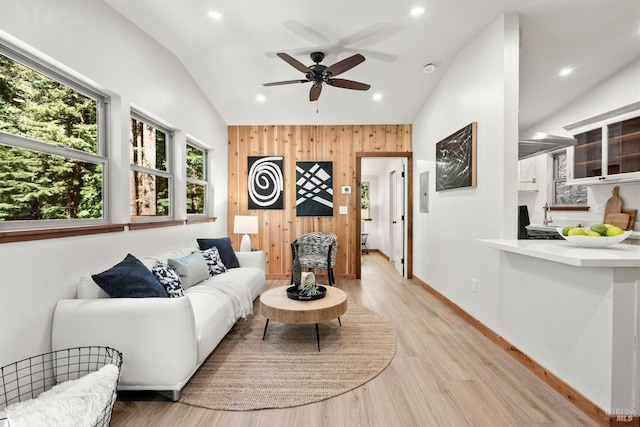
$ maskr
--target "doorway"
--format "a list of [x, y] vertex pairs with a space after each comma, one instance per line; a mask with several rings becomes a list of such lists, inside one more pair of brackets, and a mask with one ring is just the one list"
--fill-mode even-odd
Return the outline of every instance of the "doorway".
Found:
[[[361, 152], [356, 154], [356, 180], [357, 190], [356, 194], [360, 195], [363, 181], [369, 182], [371, 197], [383, 197], [384, 199], [376, 211], [373, 202], [369, 214], [370, 218], [365, 226], [360, 208], [356, 210], [356, 238], [361, 247], [363, 233], [368, 234], [368, 247], [378, 246], [379, 252], [394, 264], [400, 276], [408, 278], [412, 278], [412, 152]], [[384, 162], [386, 158], [390, 165], [381, 179], [383, 185], [375, 186], [370, 180], [377, 177], [363, 176], [363, 161], [370, 160]], [[355, 257], [356, 263], [356, 278], [361, 280], [361, 255]], [[375, 231], [384, 228], [382, 241], [377, 239]], [[378, 215], [377, 224], [376, 219], [371, 217]], [[368, 231], [374, 231], [373, 235]]]

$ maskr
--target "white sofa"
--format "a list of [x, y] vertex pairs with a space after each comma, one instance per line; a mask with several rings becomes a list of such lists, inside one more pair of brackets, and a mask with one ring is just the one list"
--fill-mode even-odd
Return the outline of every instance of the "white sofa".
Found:
[[[236, 252], [240, 267], [227, 270], [187, 289], [183, 298], [111, 298], [88, 276], [83, 276], [79, 282], [77, 299], [67, 299], [59, 301], [54, 312], [52, 335], [53, 350], [92, 345], [113, 347], [124, 354], [118, 390], [148, 390], [169, 391], [174, 401], [179, 399], [181, 389], [242, 315], [239, 301], [249, 295], [251, 303], [263, 292], [266, 280], [264, 252]], [[197, 246], [168, 252], [155, 256], [140, 259], [150, 269], [156, 260], [166, 262], [170, 258], [180, 258], [197, 251]], [[229, 295], [235, 290], [239, 293], [238, 299]]]

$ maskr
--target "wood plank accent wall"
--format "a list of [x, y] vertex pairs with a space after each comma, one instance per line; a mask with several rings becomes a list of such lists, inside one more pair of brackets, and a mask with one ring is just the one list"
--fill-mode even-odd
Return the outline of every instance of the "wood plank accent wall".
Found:
[[[356, 152], [412, 152], [412, 125], [330, 125], [326, 126], [302, 125], [228, 126], [228, 234], [232, 239], [234, 248], [239, 248], [241, 236], [233, 234], [233, 215], [257, 215], [259, 219], [259, 234], [251, 236], [252, 246], [265, 251], [268, 278], [289, 278], [291, 267], [291, 252], [290, 245], [298, 235], [314, 231], [326, 231], [336, 233], [339, 241], [337, 261], [334, 270], [336, 277], [355, 278], [357, 257], [361, 256], [356, 224], [356, 210], [360, 206], [359, 187], [356, 181]], [[295, 196], [296, 161], [333, 161], [334, 214], [330, 217], [296, 217]], [[284, 210], [248, 210], [248, 156], [283, 156], [284, 194]], [[339, 215], [339, 206], [348, 206], [348, 215]], [[351, 186], [352, 194], [341, 193], [341, 186]]]

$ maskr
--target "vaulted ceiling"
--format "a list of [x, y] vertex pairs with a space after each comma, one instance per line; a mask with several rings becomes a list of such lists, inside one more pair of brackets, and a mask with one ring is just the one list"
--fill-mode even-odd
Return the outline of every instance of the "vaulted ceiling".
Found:
[[[456, 55], [501, 14], [514, 12], [520, 15], [521, 30], [520, 81], [520, 128], [526, 129], [554, 112], [607, 77], [640, 57], [640, 0], [283, 0], [105, 0], [115, 9], [173, 53], [188, 70], [228, 125], [263, 124], [349, 124], [412, 123]], [[323, 51], [327, 55], [322, 63], [327, 66], [358, 53], [367, 58], [364, 62], [342, 73], [339, 77], [372, 85], [368, 92], [325, 86], [317, 103], [309, 101], [310, 82], [264, 87], [263, 83], [306, 78], [303, 73], [277, 56], [281, 51], [307, 66], [312, 65], [310, 52]], [[436, 67], [432, 73], [425, 73], [422, 66], [432, 62]], [[574, 71], [564, 78], [558, 74], [566, 66]], [[424, 8], [423, 13], [414, 15], [410, 12], [417, 7]]]

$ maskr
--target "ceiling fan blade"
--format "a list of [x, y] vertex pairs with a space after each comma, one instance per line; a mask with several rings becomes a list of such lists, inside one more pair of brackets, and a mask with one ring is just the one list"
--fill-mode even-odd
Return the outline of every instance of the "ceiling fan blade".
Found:
[[364, 40], [386, 29], [391, 24], [385, 23], [377, 23], [356, 32], [350, 35], [343, 38], [337, 42], [338, 45], [347, 46]]
[[360, 49], [345, 48], [344, 51], [351, 53], [360, 53], [366, 56], [367, 58], [379, 60], [385, 62], [391, 63], [396, 61], [397, 57], [394, 55], [381, 52], [364, 50]]
[[323, 74], [327, 75], [336, 76], [348, 70], [365, 61], [365, 57], [360, 54], [357, 54], [352, 56], [338, 62], [330, 66], [325, 70]]
[[283, 26], [289, 30], [303, 39], [312, 43], [320, 45], [330, 43], [330, 41], [327, 37], [313, 29], [293, 20], [288, 20], [283, 23]]
[[285, 53], [277, 53], [278, 58], [279, 57], [292, 66], [298, 70], [306, 74], [306, 73], [311, 71], [309, 68], [294, 58], [289, 55]]
[[[320, 50], [315, 46], [313, 47], [308, 47], [298, 48], [286, 49], [289, 55], [300, 56], [304, 55], [308, 57], [311, 53]], [[280, 51], [269, 51], [264, 54], [269, 58], [275, 58]], [[356, 50], [352, 53], [358, 53]]]
[[314, 84], [311, 88], [309, 94], [309, 100], [312, 102], [318, 100], [319, 97], [322, 90], [322, 85], [320, 84]]
[[365, 91], [369, 89], [371, 85], [355, 81], [343, 79], [327, 79], [327, 84], [337, 87], [342, 88]]
[[283, 81], [267, 83], [263, 83], [263, 86], [273, 86], [290, 84], [299, 83], [308, 83], [309, 81], [310, 80], [306, 80], [298, 79], [300, 80], [295, 80]]

